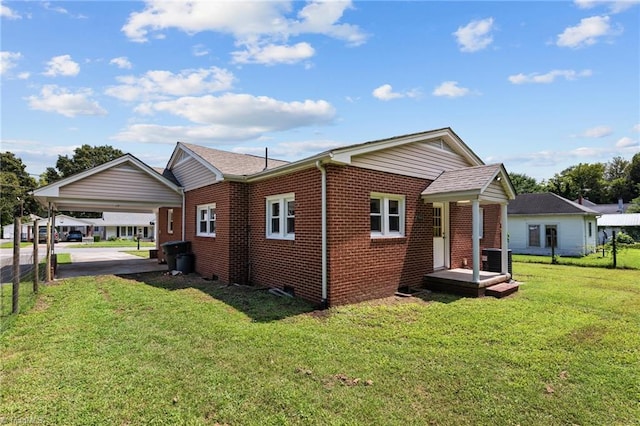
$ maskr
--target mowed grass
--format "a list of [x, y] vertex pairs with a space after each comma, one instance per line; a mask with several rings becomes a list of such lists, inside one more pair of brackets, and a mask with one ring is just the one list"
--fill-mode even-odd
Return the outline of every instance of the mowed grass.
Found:
[[[606, 250], [604, 253], [600, 250], [595, 253], [582, 257], [567, 257], [557, 256], [557, 263], [563, 265], [568, 265], [611, 268], [613, 267], [613, 257], [610, 250]], [[640, 249], [632, 248], [628, 248], [621, 246], [618, 251], [616, 259], [616, 267], [623, 269], [636, 269], [640, 270]], [[551, 256], [540, 256], [513, 254], [513, 261], [528, 263], [540, 263], [551, 264]]]
[[469, 299], [434, 294], [427, 298], [393, 299], [316, 311], [300, 300], [275, 297], [267, 292], [192, 279], [187, 276], [140, 275], [127, 278], [109, 276], [73, 279], [46, 287], [32, 311], [18, 317], [14, 325], [0, 337], [1, 355], [0, 415], [15, 421], [26, 418], [46, 424], [273, 424], [486, 425], [507, 424], [538, 425], [632, 425], [640, 420], [640, 274], [636, 271], [514, 263], [514, 275], [524, 283], [518, 293], [501, 300], [491, 298]]

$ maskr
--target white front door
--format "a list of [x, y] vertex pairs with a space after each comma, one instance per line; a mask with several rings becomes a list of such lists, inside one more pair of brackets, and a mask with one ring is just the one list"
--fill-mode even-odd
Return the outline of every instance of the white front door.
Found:
[[448, 204], [440, 203], [433, 203], [433, 266], [434, 270], [443, 269], [448, 267], [448, 248], [446, 243], [448, 230]]

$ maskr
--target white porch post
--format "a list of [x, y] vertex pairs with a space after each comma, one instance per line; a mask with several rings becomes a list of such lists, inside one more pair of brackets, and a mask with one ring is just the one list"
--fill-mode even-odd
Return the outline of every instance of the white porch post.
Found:
[[503, 203], [501, 206], [501, 219], [500, 217], [501, 225], [501, 274], [509, 274], [508, 265], [508, 222], [507, 203]]
[[474, 283], [480, 283], [480, 252], [479, 223], [480, 211], [479, 204], [479, 200], [475, 199], [472, 202], [472, 262], [473, 272], [472, 279]]

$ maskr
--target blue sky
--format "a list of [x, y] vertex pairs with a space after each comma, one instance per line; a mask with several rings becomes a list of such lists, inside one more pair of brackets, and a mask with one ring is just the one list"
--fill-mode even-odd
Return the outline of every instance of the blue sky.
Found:
[[247, 2], [5, 1], [1, 2], [1, 149], [20, 156], [31, 174], [39, 174], [80, 145], [112, 145], [156, 167], [165, 166], [177, 141], [260, 155], [266, 146], [275, 158], [294, 160], [334, 147], [449, 126], [487, 163], [503, 162], [509, 172], [525, 173], [542, 181], [576, 163], [608, 162], [617, 155], [629, 159], [640, 150], [640, 5], [638, 1], [579, 1], [361, 2]]

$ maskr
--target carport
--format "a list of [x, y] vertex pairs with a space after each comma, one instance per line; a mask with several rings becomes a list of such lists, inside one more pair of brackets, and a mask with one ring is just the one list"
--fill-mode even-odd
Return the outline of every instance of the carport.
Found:
[[[116, 159], [35, 190], [32, 195], [42, 204], [47, 207], [52, 226], [55, 226], [55, 214], [60, 211], [79, 212], [106, 212], [153, 213], [157, 215], [160, 207], [180, 208], [184, 215], [184, 196], [183, 189], [169, 172], [160, 172], [152, 168], [131, 154], [127, 154]], [[54, 244], [47, 244], [47, 264], [50, 271], [51, 256], [54, 252]], [[184, 239], [184, 220], [182, 220], [181, 234]]]

